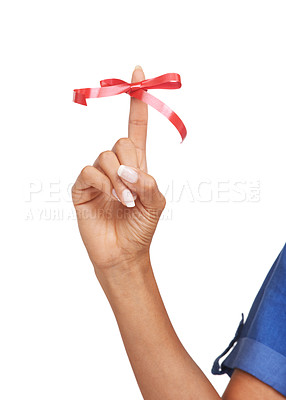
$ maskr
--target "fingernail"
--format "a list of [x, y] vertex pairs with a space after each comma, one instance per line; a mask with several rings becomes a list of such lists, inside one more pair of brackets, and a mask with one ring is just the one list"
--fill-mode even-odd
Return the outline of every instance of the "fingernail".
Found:
[[135, 205], [135, 203], [133, 199], [133, 196], [130, 190], [128, 189], [124, 189], [122, 193], [122, 197], [124, 202], [127, 207], [134, 207]]
[[117, 172], [119, 176], [127, 181], [127, 182], [132, 183], [136, 183], [138, 179], [138, 175], [136, 171], [132, 168], [121, 164]]
[[[114, 188], [112, 190], [112, 194], [120, 203], [121, 201], [116, 192]], [[137, 194], [134, 192], [132, 192], [133, 200], [135, 201], [137, 198]]]
[[142, 67], [140, 65], [136, 65], [135, 68], [135, 70], [140, 69], [142, 70]]
[[120, 202], [121, 202], [114, 188], [112, 190], [112, 195]]

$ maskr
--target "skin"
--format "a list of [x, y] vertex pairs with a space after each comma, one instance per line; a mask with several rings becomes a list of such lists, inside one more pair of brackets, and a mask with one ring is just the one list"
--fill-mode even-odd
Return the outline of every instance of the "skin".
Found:
[[[116, 318], [125, 348], [144, 400], [217, 400], [221, 398], [206, 377], [187, 352], [177, 336], [166, 311], [154, 277], [149, 255], [151, 241], [161, 214], [165, 206], [165, 198], [159, 190], [155, 179], [147, 173], [146, 148], [147, 124], [147, 105], [132, 97], [130, 109], [128, 137], [119, 139], [111, 150], [100, 154], [93, 165], [83, 168], [72, 189], [72, 196], [77, 215], [79, 229], [99, 282], [107, 297]], [[226, 400], [280, 400], [284, 397], [268, 386], [243, 371], [236, 369], [222, 398]], [[131, 183], [118, 175], [118, 169], [120, 165], [130, 166], [137, 173], [138, 181]], [[134, 207], [126, 207], [122, 192], [128, 188], [136, 199]], [[142, 69], [138, 67], [133, 71], [132, 82], [140, 81], [145, 79]], [[111, 190], [115, 189], [119, 201]]]
[[281, 400], [285, 399], [285, 397], [272, 388], [251, 375], [241, 370], [236, 369], [233, 374], [229, 383], [222, 397], [223, 400]]

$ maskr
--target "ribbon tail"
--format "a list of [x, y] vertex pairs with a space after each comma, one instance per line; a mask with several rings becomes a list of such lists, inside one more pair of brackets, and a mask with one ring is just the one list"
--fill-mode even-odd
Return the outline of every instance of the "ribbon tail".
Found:
[[73, 94], [73, 101], [76, 103], [83, 105], [87, 105], [86, 99], [93, 98], [107, 97], [117, 95], [124, 93], [129, 89], [129, 85], [125, 83], [121, 84], [118, 84], [118, 85], [95, 88], [74, 89]]
[[74, 90], [73, 93], [73, 102], [86, 106], [87, 106], [86, 97], [87, 96], [83, 93], [78, 92], [80, 91]]
[[153, 107], [154, 108], [166, 117], [176, 128], [179, 132], [183, 141], [185, 139], [187, 132], [186, 128], [184, 124], [177, 114], [173, 111], [165, 104], [161, 101], [144, 90], [141, 89], [130, 93], [130, 96], [134, 97]]

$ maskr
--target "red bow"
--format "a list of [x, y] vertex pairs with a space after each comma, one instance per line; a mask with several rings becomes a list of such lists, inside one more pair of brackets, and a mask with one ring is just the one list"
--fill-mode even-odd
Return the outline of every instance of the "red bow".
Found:
[[166, 105], [158, 99], [147, 92], [148, 89], [177, 89], [181, 87], [181, 82], [180, 75], [175, 73], [168, 73], [155, 78], [133, 83], [128, 83], [122, 80], [116, 79], [108, 79], [100, 81], [101, 88], [91, 88], [75, 89], [74, 92], [73, 102], [87, 106], [86, 99], [89, 98], [95, 98], [111, 96], [125, 93], [142, 101], [156, 109], [166, 117], [176, 127], [180, 134], [183, 142], [187, 133], [186, 128], [179, 116]]

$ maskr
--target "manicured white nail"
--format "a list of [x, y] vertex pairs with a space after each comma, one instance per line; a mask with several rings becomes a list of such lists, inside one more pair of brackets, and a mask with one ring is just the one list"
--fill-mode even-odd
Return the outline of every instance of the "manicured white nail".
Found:
[[135, 68], [136, 71], [138, 69], [142, 70], [142, 67], [140, 65], [136, 65]]
[[119, 176], [127, 181], [127, 182], [132, 183], [136, 183], [138, 179], [138, 175], [136, 171], [132, 168], [121, 164], [117, 172]]
[[121, 201], [118, 196], [114, 188], [113, 187], [112, 192], [113, 195], [120, 203]]
[[122, 192], [122, 197], [124, 202], [127, 207], [134, 207], [135, 205], [135, 203], [133, 199], [133, 196], [130, 190], [128, 189], [124, 189]]

